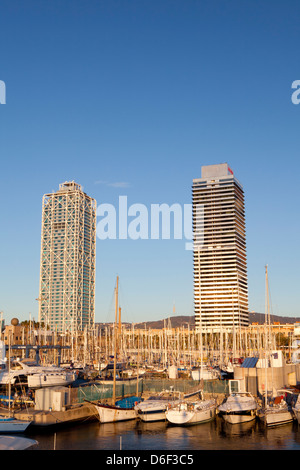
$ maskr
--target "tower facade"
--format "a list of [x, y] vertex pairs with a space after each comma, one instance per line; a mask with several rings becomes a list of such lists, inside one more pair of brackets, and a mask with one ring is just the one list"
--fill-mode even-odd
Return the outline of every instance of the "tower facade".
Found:
[[228, 165], [225, 164], [202, 166], [201, 178], [193, 180], [193, 220], [194, 242], [193, 254], [194, 268], [194, 294], [195, 326], [197, 330], [211, 330], [218, 331], [222, 328], [230, 330], [234, 327], [248, 326], [249, 322], [248, 305], [248, 293], [244, 198], [243, 188]]
[[44, 322], [51, 330], [59, 332], [72, 331], [70, 332], [81, 331], [94, 325], [95, 299], [95, 272], [96, 250], [96, 201], [84, 193], [80, 185], [73, 181], [60, 184], [58, 192], [43, 195], [42, 210], [41, 251], [40, 270], [39, 311], [39, 322]]

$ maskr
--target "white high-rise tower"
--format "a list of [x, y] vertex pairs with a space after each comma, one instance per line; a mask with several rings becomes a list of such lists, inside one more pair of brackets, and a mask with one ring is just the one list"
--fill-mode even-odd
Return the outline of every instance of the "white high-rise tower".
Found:
[[249, 321], [248, 308], [248, 295], [245, 224], [244, 195], [242, 186], [226, 163], [217, 165], [203, 166], [200, 179], [193, 179], [193, 229], [196, 236], [194, 243], [194, 290], [195, 324], [196, 329], [208, 329], [218, 331], [222, 328], [232, 329], [234, 325], [236, 327], [248, 326]]

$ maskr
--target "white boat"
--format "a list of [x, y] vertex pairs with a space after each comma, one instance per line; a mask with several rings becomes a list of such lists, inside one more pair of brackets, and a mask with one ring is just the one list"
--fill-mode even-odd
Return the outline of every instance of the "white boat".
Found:
[[92, 403], [96, 408], [98, 412], [99, 418], [100, 423], [108, 423], [122, 421], [132, 420], [137, 418], [137, 412], [135, 408], [140, 398], [133, 396], [116, 401], [114, 405], [105, 404], [101, 403]]
[[17, 436], [3, 435], [4, 436], [0, 436], [0, 450], [26, 450], [38, 445], [38, 441], [35, 440]]
[[133, 420], [137, 418], [137, 412], [134, 407], [132, 408], [125, 408], [115, 405], [108, 405], [99, 403], [98, 405], [94, 404], [98, 412], [99, 416], [99, 421], [102, 423], [106, 423], [117, 422], [122, 421]]
[[27, 377], [28, 388], [37, 388], [57, 386], [64, 386], [73, 383], [76, 379], [76, 372], [69, 371], [54, 367], [50, 367], [48, 368], [43, 368], [40, 372], [31, 374], [30, 373]]
[[223, 417], [225, 421], [231, 424], [235, 424], [252, 421], [256, 419], [257, 403], [254, 397], [248, 392], [234, 392], [236, 393], [231, 393], [228, 397], [222, 404], [218, 406], [218, 414]]
[[[270, 335], [270, 321], [269, 298], [268, 269], [265, 265], [266, 289], [266, 297], [267, 303], [265, 329], [265, 337], [266, 335], [265, 344], [266, 344], [264, 361], [265, 375], [265, 382], [264, 387], [265, 391], [264, 402], [263, 406], [258, 411], [258, 418], [267, 426], [279, 426], [293, 421], [293, 415], [292, 410], [284, 399], [284, 395], [278, 395], [279, 391], [273, 391], [273, 380], [270, 381], [268, 375], [268, 371], [272, 371], [272, 360], [270, 346], [271, 342]], [[270, 389], [272, 390], [271, 396], [270, 398], [269, 393]]]
[[8, 433], [6, 434], [15, 433], [20, 433], [25, 432], [28, 427], [31, 423], [31, 421], [20, 420], [13, 418], [15, 417], [9, 417], [3, 416], [1, 417], [0, 418], [0, 433]]
[[276, 397], [267, 403], [267, 405], [259, 409], [257, 414], [260, 420], [267, 426], [278, 426], [292, 422], [294, 418], [293, 412], [292, 408], [291, 410], [282, 395]]
[[[117, 276], [115, 291], [115, 312], [114, 345], [114, 354], [113, 377], [113, 388], [112, 405], [105, 404], [100, 402], [96, 403], [92, 402], [98, 412], [99, 418], [100, 423], [107, 423], [123, 421], [132, 420], [137, 418], [137, 412], [135, 409], [135, 400], [136, 402], [140, 399], [137, 397], [130, 397], [127, 399], [116, 402], [116, 382], [117, 360], [117, 356], [118, 328], [118, 324], [121, 324], [121, 313], [118, 307], [118, 285], [119, 277]], [[136, 377], [137, 387], [138, 390], [138, 377]], [[119, 313], [119, 322], [118, 319], [118, 311]]]
[[122, 376], [125, 377], [135, 378], [137, 377], [141, 378], [146, 372], [146, 369], [144, 368], [135, 369], [133, 368], [127, 368], [122, 371]]
[[[219, 379], [220, 378], [220, 374], [217, 370], [212, 367], [211, 367], [204, 362], [203, 355], [203, 348], [202, 335], [200, 335], [200, 366], [195, 368], [195, 367], [190, 370], [191, 377], [194, 381], [211, 380]], [[200, 329], [202, 328], [202, 324], [201, 321], [202, 317], [200, 314]]]
[[182, 393], [171, 390], [169, 391], [164, 391], [156, 395], [151, 396], [144, 401], [142, 401], [135, 406], [137, 412], [138, 418], [145, 422], [149, 422], [166, 420], [166, 411], [168, 407], [174, 404], [179, 402]]
[[[0, 416], [0, 433], [21, 433], [25, 431], [31, 423], [31, 421], [19, 420], [12, 416], [11, 409], [11, 383], [9, 380], [8, 385], [8, 415], [4, 415]], [[8, 373], [10, 373], [10, 338], [9, 336], [8, 359]], [[4, 349], [4, 357], [2, 354], [2, 362], [4, 362], [5, 354], [5, 346]], [[1, 346], [3, 347], [4, 343], [2, 342]], [[3, 349], [2, 352], [3, 355]]]
[[199, 367], [201, 368], [193, 369], [191, 371], [191, 375], [192, 379], [196, 381], [205, 380], [212, 380], [217, 379], [220, 377], [220, 373], [215, 369], [208, 367]]
[[184, 401], [173, 406], [169, 408], [166, 412], [166, 418], [169, 423], [179, 425], [187, 425], [198, 424], [210, 421], [214, 419], [216, 415], [216, 400], [212, 399], [206, 400], [199, 400], [194, 402]]
[[299, 422], [297, 423], [300, 424], [300, 395], [299, 393], [297, 400], [295, 404], [292, 408], [292, 410], [294, 414], [295, 419]]
[[137, 414], [138, 418], [142, 421], [146, 422], [161, 421], [166, 419], [165, 415], [168, 405], [168, 401], [161, 399], [161, 400], [156, 397], [151, 397], [145, 401], [140, 403], [135, 407]]
[[65, 386], [75, 381], [77, 377], [75, 371], [66, 370], [60, 367], [52, 366], [43, 366], [39, 365], [34, 361], [29, 359], [15, 360], [11, 362], [6, 360], [5, 355], [5, 344], [0, 340], [0, 356], [2, 348], [2, 359], [0, 359], [0, 385], [7, 385], [24, 384], [31, 388], [37, 388], [55, 386]]

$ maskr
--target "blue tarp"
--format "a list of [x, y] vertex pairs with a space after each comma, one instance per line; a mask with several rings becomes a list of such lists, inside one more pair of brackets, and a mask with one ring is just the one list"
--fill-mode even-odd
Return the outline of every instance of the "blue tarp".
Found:
[[115, 405], [120, 407], [123, 408], [130, 408], [134, 407], [135, 403], [141, 401], [141, 398], [136, 396], [132, 396], [132, 397], [125, 398], [116, 402]]

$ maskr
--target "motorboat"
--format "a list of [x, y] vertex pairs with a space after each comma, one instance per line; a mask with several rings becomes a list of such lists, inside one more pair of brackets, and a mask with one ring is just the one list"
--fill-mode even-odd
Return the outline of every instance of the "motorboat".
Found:
[[18, 360], [12, 361], [9, 368], [5, 363], [1, 363], [0, 376], [0, 385], [6, 385], [10, 383], [11, 385], [24, 384], [31, 388], [37, 388], [55, 386], [65, 386], [75, 381], [77, 377], [75, 371], [68, 370], [55, 366], [42, 366], [37, 364], [36, 362], [29, 359], [25, 359], [23, 360]]
[[27, 375], [28, 388], [37, 388], [57, 386], [64, 386], [73, 383], [77, 377], [75, 372], [69, 371], [56, 367], [47, 367], [49, 368], [44, 368], [39, 372]]
[[251, 421], [255, 419], [258, 406], [255, 397], [249, 392], [245, 390], [245, 379], [230, 379], [229, 382], [229, 395], [224, 400], [217, 408], [217, 413], [227, 422], [231, 424], [237, 424]]
[[220, 416], [222, 416], [225, 421], [231, 424], [235, 424], [252, 421], [256, 419], [257, 403], [255, 399], [250, 392], [234, 392], [229, 395], [224, 401], [223, 403], [219, 405], [217, 411]]
[[138, 418], [145, 422], [149, 422], [166, 420], [166, 411], [168, 407], [173, 405], [179, 402], [180, 398], [182, 397], [182, 393], [171, 390], [169, 391], [163, 391], [156, 395], [153, 395], [137, 404], [135, 408], [137, 412]]
[[191, 377], [194, 381], [207, 380], [215, 380], [220, 378], [220, 374], [219, 371], [211, 367], [201, 367], [199, 368], [191, 369]]
[[38, 441], [31, 439], [30, 439], [23, 437], [7, 435], [4, 435], [0, 437], [0, 450], [25, 450], [30, 449], [38, 445]]
[[166, 414], [166, 418], [169, 423], [177, 425], [190, 425], [203, 423], [214, 420], [216, 415], [216, 410], [217, 404], [215, 399], [200, 399], [193, 402], [186, 400], [176, 404], [167, 409]]

